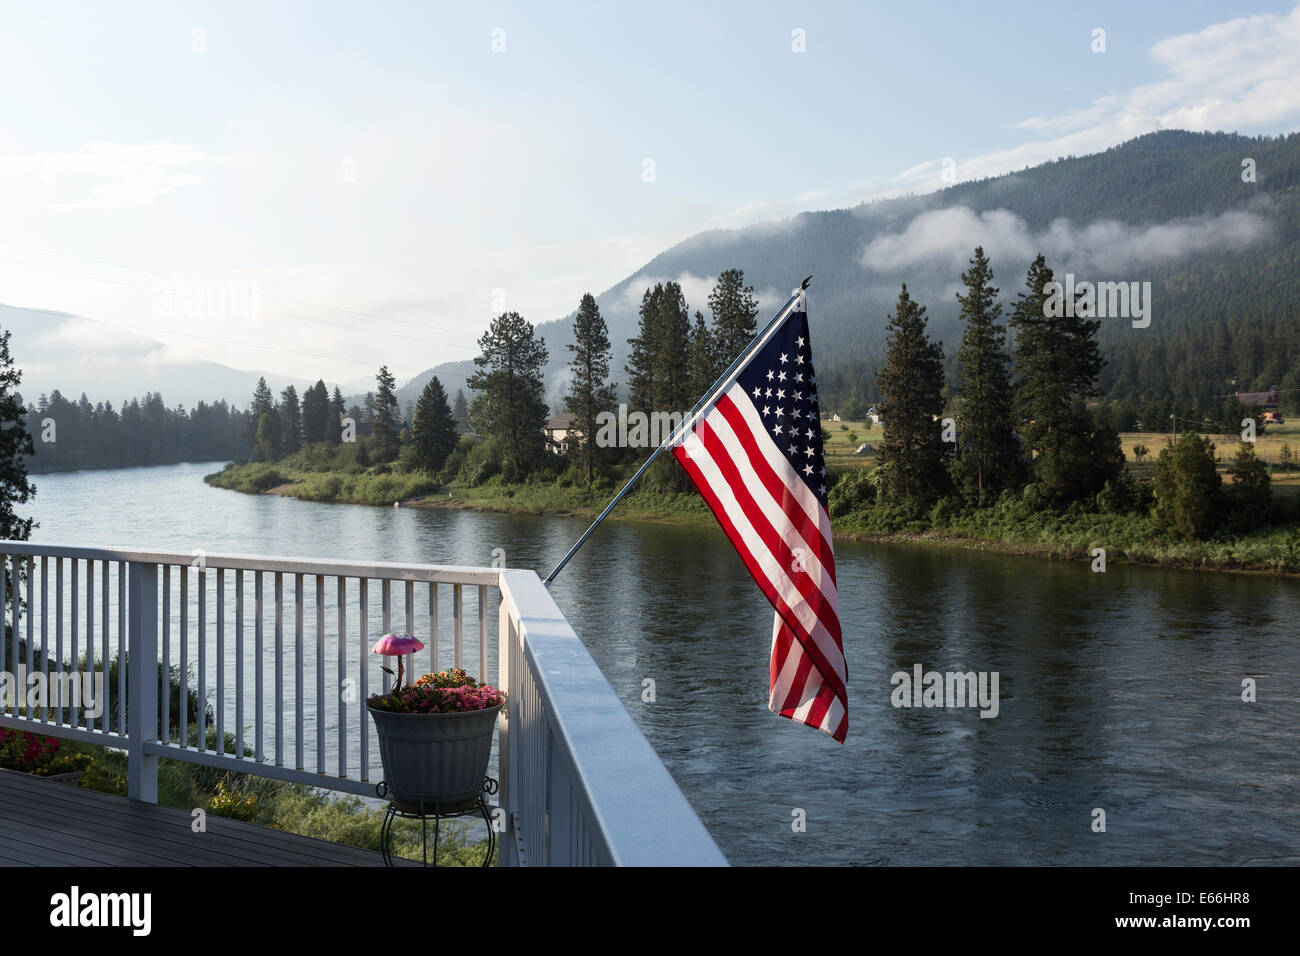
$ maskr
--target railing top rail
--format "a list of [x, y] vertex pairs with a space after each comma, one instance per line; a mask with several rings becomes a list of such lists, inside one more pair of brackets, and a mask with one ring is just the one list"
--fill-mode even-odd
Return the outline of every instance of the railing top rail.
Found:
[[117, 547], [90, 547], [15, 541], [0, 541], [0, 554], [23, 555], [177, 565], [192, 565], [201, 560], [203, 568], [314, 574], [333, 576], [474, 585], [498, 586], [500, 570], [494, 568], [387, 562], [363, 562], [315, 559], [280, 556], [222, 554], [194, 551], [188, 553]]
[[725, 857], [535, 572], [520, 570], [502, 570], [500, 585], [503, 597], [511, 602], [525, 640], [524, 645], [552, 730], [575, 771], [572, 779], [617, 865], [727, 866]]

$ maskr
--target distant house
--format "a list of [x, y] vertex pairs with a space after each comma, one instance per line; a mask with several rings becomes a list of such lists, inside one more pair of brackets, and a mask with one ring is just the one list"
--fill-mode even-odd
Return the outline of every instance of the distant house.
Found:
[[832, 421], [837, 422], [841, 421], [841, 416], [836, 413], [832, 413], [831, 418]]
[[872, 423], [876, 425], [880, 425], [883, 422], [877, 405], [871, 405], [867, 411], [867, 416]]
[[1270, 408], [1276, 408], [1279, 403], [1279, 390], [1275, 384], [1268, 391], [1256, 392], [1237, 392], [1236, 397], [1243, 405]]
[[546, 424], [544, 428], [548, 450], [556, 454], [568, 453], [570, 441], [577, 437], [577, 416], [571, 413], [563, 412], [552, 417]]

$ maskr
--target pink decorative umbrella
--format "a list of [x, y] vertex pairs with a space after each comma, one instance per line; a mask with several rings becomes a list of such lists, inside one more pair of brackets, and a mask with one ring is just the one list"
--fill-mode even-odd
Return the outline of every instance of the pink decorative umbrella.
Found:
[[[393, 632], [384, 635], [372, 646], [372, 653], [387, 656], [397, 656], [398, 666], [396, 677], [396, 683], [391, 692], [395, 692], [401, 687], [403, 676], [403, 656], [423, 649], [425, 645], [417, 639], [408, 635]], [[388, 673], [393, 673], [391, 669], [381, 664], [382, 669]]]

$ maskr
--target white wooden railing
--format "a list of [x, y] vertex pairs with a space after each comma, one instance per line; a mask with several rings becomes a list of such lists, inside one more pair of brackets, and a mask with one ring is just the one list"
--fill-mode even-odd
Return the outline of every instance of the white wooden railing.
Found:
[[[535, 573], [530, 571], [57, 546], [0, 541], [0, 608], [9, 630], [0, 650], [0, 669], [19, 693], [0, 696], [0, 725], [127, 751], [129, 797], [156, 803], [159, 757], [371, 797], [382, 774], [366, 698], [390, 685], [369, 651], [377, 636], [395, 629], [421, 638], [427, 648], [405, 660], [410, 673], [465, 665], [466, 621], [477, 639], [477, 677], [497, 671], [496, 684], [510, 695], [498, 727], [500, 859], [504, 865], [726, 864], [716, 845]], [[31, 708], [18, 672], [42, 673], [48, 687], [112, 670], [108, 663], [126, 657], [101, 701], [64, 695]], [[179, 673], [177, 700], [163, 674]], [[488, 645], [491, 617], [497, 617], [498, 642]]]

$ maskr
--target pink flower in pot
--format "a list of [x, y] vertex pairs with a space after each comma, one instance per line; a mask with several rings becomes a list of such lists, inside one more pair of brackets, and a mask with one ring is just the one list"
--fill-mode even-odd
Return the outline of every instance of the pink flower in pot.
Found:
[[[387, 656], [396, 656], [398, 663], [396, 675], [396, 683], [393, 689], [394, 694], [401, 687], [403, 675], [403, 656], [423, 649], [425, 645], [419, 640], [410, 636], [394, 632], [382, 636], [372, 647], [372, 653]], [[392, 670], [386, 666], [380, 665], [385, 672], [392, 674]]]

